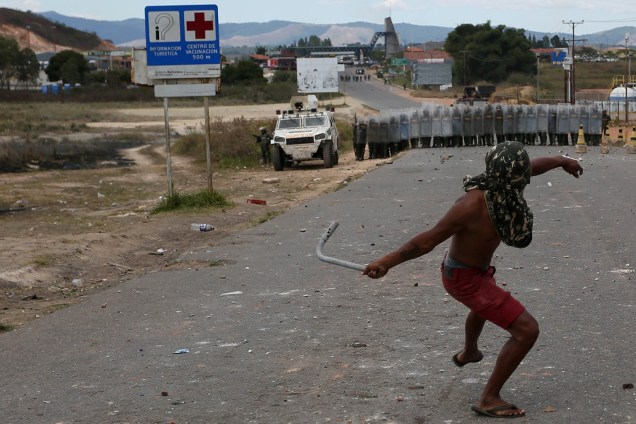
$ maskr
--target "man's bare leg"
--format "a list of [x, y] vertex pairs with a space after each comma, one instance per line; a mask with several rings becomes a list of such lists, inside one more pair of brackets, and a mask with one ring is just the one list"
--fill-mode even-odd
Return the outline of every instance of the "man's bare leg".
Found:
[[483, 356], [478, 347], [478, 340], [484, 327], [485, 321], [481, 316], [471, 310], [466, 319], [465, 326], [465, 343], [464, 348], [456, 357], [461, 364], [465, 364], [474, 361], [480, 360]]
[[[525, 310], [511, 325], [508, 329], [511, 335], [510, 339], [503, 346], [498, 356], [495, 366], [478, 402], [475, 406], [480, 409], [485, 410], [500, 406], [510, 405], [501, 398], [500, 393], [503, 386], [516, 369], [537, 340], [539, 333], [539, 329], [538, 324], [532, 315]], [[498, 414], [507, 415], [524, 415], [526, 410], [518, 409], [509, 409], [507, 410], [499, 411]]]

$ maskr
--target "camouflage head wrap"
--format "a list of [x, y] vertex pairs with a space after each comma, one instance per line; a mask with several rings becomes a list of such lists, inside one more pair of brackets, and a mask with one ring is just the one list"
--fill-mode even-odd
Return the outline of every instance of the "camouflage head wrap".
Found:
[[499, 235], [504, 243], [510, 246], [522, 248], [528, 246], [532, 239], [533, 215], [523, 197], [523, 190], [530, 181], [531, 172], [529, 156], [521, 143], [513, 141], [508, 141], [496, 145], [485, 155], [486, 171], [475, 177], [465, 176], [464, 181], [464, 190], [469, 191], [475, 189], [483, 190], [490, 217]]

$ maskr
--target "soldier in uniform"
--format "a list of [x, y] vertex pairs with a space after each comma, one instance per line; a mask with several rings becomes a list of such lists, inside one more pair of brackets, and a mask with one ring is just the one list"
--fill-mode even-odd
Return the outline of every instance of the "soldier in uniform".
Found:
[[494, 117], [495, 142], [495, 144], [501, 143], [505, 140], [504, 133], [504, 113], [502, 105], [497, 105], [495, 110]]
[[483, 124], [483, 140], [482, 145], [487, 146], [491, 146], [495, 144], [495, 125], [494, 116], [495, 112], [491, 104], [487, 104], [484, 111]]
[[391, 112], [389, 119], [389, 135], [388, 152], [388, 156], [393, 156], [397, 154], [400, 150], [400, 126], [399, 117], [392, 113]]
[[603, 135], [608, 135], [608, 128], [610, 120], [611, 120], [607, 110], [603, 110], [602, 113], [602, 123]]
[[473, 110], [474, 106], [463, 105], [462, 114], [462, 126], [463, 146], [472, 146], [476, 145], [474, 129], [473, 116]]
[[523, 105], [516, 105], [514, 112], [514, 117], [513, 121], [514, 123], [514, 134], [515, 140], [525, 145], [525, 137], [526, 127], [525, 118], [526, 120], [525, 111]]
[[537, 107], [534, 105], [527, 105], [526, 108], [526, 119], [525, 144], [530, 145], [535, 145], [536, 141], [537, 133]]
[[539, 139], [539, 144], [544, 146], [548, 144], [548, 131], [549, 127], [548, 118], [548, 105], [539, 104], [537, 107], [537, 131]]
[[593, 105], [590, 109], [590, 122], [589, 129], [591, 137], [591, 146], [597, 146], [601, 143], [603, 131], [602, 113], [597, 105]]
[[262, 157], [261, 162], [263, 165], [271, 163], [270, 145], [272, 137], [267, 131], [266, 127], [260, 127], [259, 129], [260, 135], [254, 135], [255, 138], [260, 147]]
[[420, 147], [419, 142], [420, 144], [420, 114], [418, 109], [412, 111], [409, 121], [410, 143], [411, 148], [416, 148]]
[[473, 106], [472, 111], [473, 137], [474, 143], [473, 145], [477, 146], [481, 146], [485, 144], [483, 144], [484, 130], [483, 131], [484, 123], [484, 114], [482, 106], [478, 105], [477, 106]]
[[[591, 145], [590, 120], [590, 111], [588, 106], [584, 105], [580, 105], [578, 108], [579, 125], [582, 126], [583, 131], [584, 135], [584, 140], [586, 145]], [[575, 140], [573, 144], [577, 144], [578, 140], [578, 134], [577, 138], [573, 139]]]
[[506, 105], [504, 109], [503, 118], [503, 129], [504, 141], [514, 141], [516, 137], [515, 134], [514, 122], [515, 116], [515, 107], [512, 105]]
[[462, 147], [462, 113], [459, 106], [458, 105], [454, 106], [451, 106], [451, 128], [452, 132], [451, 141], [451, 146], [458, 147]]
[[442, 135], [443, 147], [451, 147], [453, 131], [452, 133], [452, 121], [450, 108], [446, 107], [442, 107], [442, 112], [441, 120], [442, 126]]
[[410, 136], [410, 119], [408, 113], [401, 113], [399, 118], [399, 122], [400, 132], [399, 151], [407, 150], [410, 145], [411, 134]]
[[435, 106], [433, 110], [431, 123], [432, 127], [433, 147], [444, 147], [443, 141], [442, 130], [442, 106]]
[[367, 140], [366, 141], [367, 133], [367, 124], [363, 122], [361, 124], [356, 120], [354, 127], [354, 150], [355, 156], [358, 161], [364, 160], [365, 149]]
[[390, 138], [390, 134], [388, 118], [384, 117], [384, 118], [380, 117], [379, 130], [378, 144], [377, 157], [382, 159], [388, 157], [389, 153]]
[[432, 120], [431, 111], [429, 107], [423, 107], [420, 114], [420, 133], [421, 143], [422, 147], [427, 148], [431, 147], [431, 140], [433, 135], [432, 128]]
[[572, 145], [576, 145], [577, 143], [579, 129], [580, 125], [579, 112], [578, 108], [574, 105], [570, 105], [568, 113], [569, 113], [569, 124], [570, 140]]
[[559, 105], [557, 108], [557, 129], [556, 127], [557, 135], [557, 145], [562, 146], [568, 145], [568, 138], [570, 129], [569, 120], [569, 105]]
[[370, 119], [368, 123], [367, 134], [367, 141], [369, 148], [369, 159], [378, 159], [379, 141], [379, 123], [374, 119]]
[[549, 145], [554, 145], [558, 144], [558, 135], [557, 131], [558, 117], [558, 107], [555, 105], [548, 105], [548, 131]]

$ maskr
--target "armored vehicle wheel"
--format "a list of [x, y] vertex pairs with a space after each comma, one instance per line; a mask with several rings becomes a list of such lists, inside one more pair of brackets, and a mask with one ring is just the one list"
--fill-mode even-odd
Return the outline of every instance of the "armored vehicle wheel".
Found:
[[323, 146], [323, 156], [324, 164], [325, 168], [329, 168], [333, 167], [334, 156], [333, 149], [333, 145], [331, 140], [325, 142]]
[[284, 166], [284, 161], [285, 161], [283, 149], [278, 146], [274, 146], [273, 155], [273, 156], [272, 160], [275, 171], [282, 171]]

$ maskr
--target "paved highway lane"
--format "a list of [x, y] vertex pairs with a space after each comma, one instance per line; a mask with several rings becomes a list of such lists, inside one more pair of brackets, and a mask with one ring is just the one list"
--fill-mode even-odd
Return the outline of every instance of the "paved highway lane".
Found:
[[[0, 390], [0, 412], [7, 423], [165, 422], [189, 423], [310, 423], [323, 422], [464, 423], [483, 422], [468, 409], [479, 394], [506, 337], [503, 331], [487, 324], [482, 338], [483, 362], [458, 369], [449, 358], [462, 347], [464, 308], [444, 294], [438, 270], [447, 242], [429, 255], [395, 268], [383, 280], [370, 280], [354, 271], [318, 261], [314, 247], [330, 222], [337, 219], [341, 225], [325, 247], [325, 254], [364, 264], [431, 226], [461, 194], [462, 176], [483, 171], [484, 148], [411, 150], [338, 191], [310, 201], [259, 226], [183, 254], [181, 260], [202, 259], [212, 266], [149, 275], [117, 286], [0, 337], [3, 384]], [[634, 366], [636, 287], [634, 283], [635, 157], [619, 149], [606, 157], [592, 152], [584, 155], [585, 174], [578, 180], [558, 170], [533, 179], [525, 194], [536, 218], [534, 240], [527, 249], [500, 248], [494, 260], [498, 280], [514, 293], [539, 320], [542, 332], [537, 344], [504, 389], [503, 396], [529, 411], [525, 423], [631, 423], [636, 415], [636, 399]], [[530, 147], [530, 155], [561, 154], [561, 149]], [[185, 347], [190, 353], [174, 354]]]
[[417, 100], [406, 97], [399, 91], [405, 91], [397, 86], [386, 84], [374, 77], [367, 81], [354, 81], [353, 78], [361, 75], [356, 75], [353, 68], [347, 68], [346, 74], [350, 76], [352, 80], [344, 82], [340, 81], [340, 92], [348, 96], [352, 96], [362, 103], [377, 110], [411, 108], [420, 106], [422, 102]]

